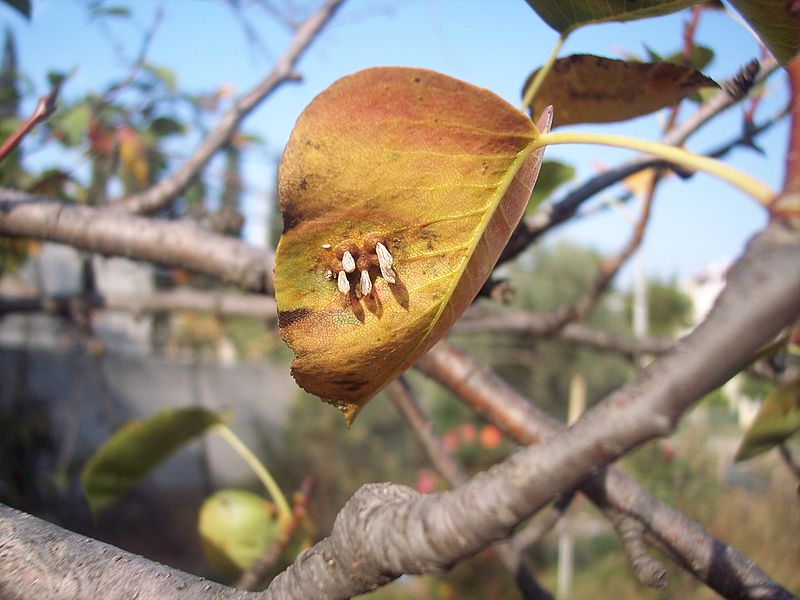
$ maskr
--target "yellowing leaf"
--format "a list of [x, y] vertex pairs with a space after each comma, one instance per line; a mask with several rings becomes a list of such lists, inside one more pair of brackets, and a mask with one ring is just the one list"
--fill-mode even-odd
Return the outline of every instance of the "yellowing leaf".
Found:
[[775, 387], [764, 399], [754, 420], [746, 432], [734, 458], [737, 461], [743, 461], [765, 452], [784, 441], [800, 429], [800, 378]]
[[[308, 106], [298, 120], [285, 151], [279, 171], [279, 193], [285, 227], [276, 252], [275, 285], [281, 334], [296, 354], [291, 371], [301, 387], [340, 408], [349, 423], [372, 396], [411, 365], [442, 336], [477, 294], [523, 213], [540, 167], [542, 150], [533, 151], [538, 131], [527, 117], [490, 92], [434, 72], [408, 68], [374, 68], [338, 80]], [[382, 242], [392, 258], [391, 272], [382, 272], [376, 242]], [[343, 263], [343, 251], [349, 250], [357, 267], [348, 274]], [[365, 296], [359, 294], [364, 269], [373, 288]], [[547, 131], [551, 112], [545, 112], [538, 126]]]
[[[667, 62], [649, 63], [611, 59], [597, 56], [580, 54], [557, 59], [538, 92], [532, 107], [532, 113], [536, 114], [549, 104], [555, 107], [554, 126], [578, 123], [599, 123], [620, 121], [644, 115], [674, 104], [703, 87], [718, 85], [695, 69]], [[538, 70], [528, 78], [523, 89], [523, 94], [536, 74]]]
[[570, 31], [584, 25], [610, 21], [625, 21], [658, 16], [674, 12], [702, 2], [702, 0], [527, 0], [528, 4], [535, 10], [544, 21], [554, 29], [562, 33]]
[[653, 184], [653, 180], [656, 175], [656, 169], [645, 169], [627, 177], [622, 182], [623, 186], [635, 197], [640, 197], [647, 193]]
[[140, 133], [129, 127], [123, 125], [118, 132], [120, 162], [123, 169], [123, 177], [132, 189], [141, 189], [148, 184], [150, 176], [150, 167], [148, 157], [148, 149]]

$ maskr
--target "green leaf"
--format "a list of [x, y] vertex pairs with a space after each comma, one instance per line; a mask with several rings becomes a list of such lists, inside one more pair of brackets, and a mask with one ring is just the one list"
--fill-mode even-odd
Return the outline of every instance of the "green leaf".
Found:
[[800, 36], [798, 36], [798, 17], [790, 11], [788, 0], [730, 0], [730, 4], [738, 11], [758, 35], [764, 44], [781, 64], [785, 66], [800, 52]]
[[62, 85], [67, 78], [71, 74], [60, 71], [48, 71], [46, 76], [48, 83], [52, 88], [58, 85]]
[[129, 17], [131, 13], [129, 8], [122, 6], [115, 6], [93, 5], [90, 11], [92, 17]]
[[77, 146], [83, 141], [92, 117], [92, 112], [90, 106], [85, 102], [81, 102], [69, 108], [54, 120], [54, 129], [57, 135], [66, 146]]
[[220, 414], [201, 408], [192, 407], [183, 409], [170, 409], [162, 411], [147, 420], [131, 422], [112, 435], [90, 459], [84, 467], [81, 478], [85, 496], [93, 513], [97, 513], [116, 501], [160, 463], [183, 445], [206, 431], [210, 427], [223, 421]]
[[550, 27], [563, 34], [588, 24], [612, 21], [626, 21], [658, 16], [678, 11], [693, 5], [702, 3], [702, 0], [525, 0]]
[[30, 19], [31, 15], [32, 7], [31, 0], [0, 0], [2, 2], [14, 9], [20, 13], [26, 18]]
[[150, 131], [157, 137], [164, 137], [172, 135], [184, 133], [185, 129], [184, 125], [177, 120], [171, 117], [158, 117], [152, 121], [149, 126]]
[[170, 93], [172, 93], [176, 90], [177, 78], [173, 70], [168, 68], [147, 63], [142, 66], [146, 71], [152, 74], [164, 84]]
[[206, 499], [201, 508], [198, 523], [198, 528], [204, 553], [214, 569], [224, 576], [232, 580], [255, 563], [275, 541], [281, 530], [275, 507], [271, 502], [249, 491], [232, 489], [226, 489], [218, 492]]
[[551, 160], [546, 160], [542, 164], [536, 185], [531, 196], [531, 200], [526, 208], [526, 214], [533, 212], [537, 209], [539, 204], [546, 199], [560, 186], [574, 179], [577, 170], [571, 165], [557, 161]]
[[743, 461], [765, 452], [784, 441], [800, 429], [800, 378], [776, 387], [765, 397], [757, 415], [745, 434], [735, 457], [735, 461]]
[[[707, 67], [713, 60], [715, 56], [714, 50], [706, 46], [694, 45], [692, 49], [692, 53], [690, 58], [689, 65], [696, 70], [701, 71]], [[677, 52], [663, 59], [665, 61], [677, 64], [682, 64], [683, 60], [683, 52]]]

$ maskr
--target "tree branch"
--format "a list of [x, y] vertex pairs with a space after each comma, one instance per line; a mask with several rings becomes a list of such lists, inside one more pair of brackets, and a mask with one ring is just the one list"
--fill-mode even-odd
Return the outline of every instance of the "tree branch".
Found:
[[610, 514], [612, 523], [620, 538], [630, 563], [639, 580], [650, 587], [662, 588], [667, 584], [667, 572], [662, 564], [648, 554], [644, 536], [646, 529], [645, 525], [639, 520], [630, 518], [623, 512], [613, 509], [605, 511], [606, 516]]
[[[747, 557], [712, 537], [702, 527], [653, 497], [632, 480], [613, 467], [583, 485], [583, 492], [600, 507], [609, 506], [641, 521], [667, 551], [697, 577], [724, 596], [745, 598], [790, 597]], [[445, 343], [441, 343], [417, 364], [422, 371], [438, 380], [467, 401], [477, 411], [522, 443], [539, 443], [551, 440], [562, 427], [515, 392], [481, 364], [469, 359]], [[735, 315], [736, 293], [747, 296], [746, 286], [757, 286], [758, 276], [748, 282], [749, 277], [741, 274], [747, 264], [754, 260], [753, 255], [761, 254], [765, 263], [771, 260], [769, 245], [777, 252], [797, 252], [784, 245], [798, 234], [782, 223], [773, 223], [767, 231], [750, 243], [747, 255], [730, 275], [728, 286], [705, 323], [677, 345], [672, 352], [649, 368], [634, 382], [613, 395], [601, 405], [607, 408], [617, 401], [622, 408], [635, 400], [649, 386], [660, 387], [664, 398], [686, 392], [685, 383], [679, 377], [665, 375], [663, 366], [684, 360], [700, 360], [692, 367], [686, 366], [688, 372], [714, 363], [715, 370], [730, 368], [734, 361], [743, 366], [750, 359], [740, 357], [720, 362], [711, 352], [694, 354], [692, 340], [702, 339], [710, 329], [713, 336], [723, 333], [725, 314]], [[799, 268], [796, 264], [791, 273], [775, 274], [775, 279], [785, 276], [795, 279], [795, 286], [800, 285]], [[651, 417], [671, 418], [652, 407]], [[596, 451], [609, 449], [609, 441], [600, 441]], [[768, 246], [762, 246], [765, 236], [773, 239]], [[735, 372], [731, 370], [722, 376], [722, 382]], [[800, 293], [795, 291], [795, 303], [800, 302]], [[791, 321], [792, 309], [783, 314]], [[758, 346], [751, 346], [749, 352], [754, 353]], [[613, 451], [620, 449], [612, 444]]]
[[50, 90], [49, 93], [39, 99], [32, 113], [9, 137], [5, 139], [0, 147], [0, 161], [2, 161], [8, 154], [14, 150], [22, 140], [27, 135], [39, 124], [47, 119], [56, 109], [57, 98], [60, 90], [60, 83], [56, 83]]
[[[643, 523], [647, 530], [672, 557], [699, 579], [723, 595], [727, 589], [730, 597], [751, 598], [770, 598], [770, 590], [781, 589], [750, 558], [714, 538], [701, 526], [653, 496], [620, 470], [610, 467], [583, 485], [582, 490], [590, 500], [604, 512], [618, 511]], [[521, 443], [534, 444], [552, 440], [565, 426], [538, 409], [532, 402], [518, 394], [492, 371], [446, 342], [439, 342], [415, 367], [441, 383], [469, 404], [471, 408]], [[739, 583], [751, 590], [750, 595], [737, 595], [736, 587]]]
[[[404, 486], [378, 483], [362, 487], [338, 515], [331, 536], [300, 556], [293, 566], [273, 580], [270, 590], [279, 593], [290, 589], [299, 596], [318, 596], [325, 589], [329, 598], [342, 598], [373, 589], [404, 573], [421, 573], [444, 568], [482, 549], [489, 542], [504, 538], [516, 524], [537, 510], [555, 494], [585, 481], [586, 477], [647, 440], [671, 433], [684, 409], [745, 366], [754, 352], [800, 311], [800, 236], [782, 223], [774, 223], [748, 245], [748, 251], [731, 272], [726, 287], [706, 321], [635, 379], [590, 410], [569, 429], [539, 445], [523, 450], [454, 491], [423, 496]], [[790, 594], [761, 572], [749, 559], [709, 537], [682, 554], [684, 538], [692, 538], [695, 531], [670, 531], [665, 545], [678, 556], [693, 556], [692, 572], [725, 596], [791, 598]]]
[[39, 296], [0, 297], [0, 316], [7, 314], [42, 312], [59, 316], [71, 313], [78, 304], [88, 308], [132, 313], [136, 315], [165, 311], [180, 311], [209, 313], [223, 318], [230, 317], [244, 317], [256, 319], [272, 324], [277, 322], [276, 306], [274, 298], [257, 294], [242, 294], [226, 292], [197, 290], [189, 288], [158, 291], [148, 295], [131, 295], [115, 293], [74, 294]]
[[[730, 272], [726, 287], [706, 320], [671, 351], [644, 370], [640, 376], [585, 413], [571, 428], [558, 434], [550, 428], [548, 441], [522, 450], [453, 491], [422, 495], [402, 485], [370, 484], [357, 491], [337, 517], [331, 535], [308, 550], [274, 580], [264, 598], [347, 598], [385, 584], [404, 573], [422, 573], [443, 569], [509, 535], [513, 528], [560, 492], [580, 484], [604, 488], [597, 478], [587, 481], [587, 477], [640, 444], [671, 432], [685, 409], [744, 367], [754, 352], [800, 313], [800, 235], [782, 222], [774, 221], [749, 244], [745, 255]], [[0, 511], [0, 588], [12, 598], [44, 598], [75, 583], [77, 573], [90, 572], [71, 597], [101, 595], [108, 599], [136, 596], [174, 597], [175, 585], [191, 597], [246, 598], [205, 582], [115, 551], [103, 544], [63, 532], [10, 509]], [[677, 557], [690, 557], [689, 569], [725, 597], [789, 598], [793, 597], [743, 556], [713, 539], [692, 529], [662, 530], [662, 543]], [[648, 528], [659, 532], [651, 505]], [[599, 479], [608, 479], [613, 469]]]
[[[535, 313], [523, 310], [506, 309], [501, 313], [493, 311], [483, 311], [473, 307], [452, 327], [455, 333], [504, 333], [520, 336], [545, 337], [556, 329], [553, 323], [557, 316], [553, 313]], [[674, 345], [673, 340], [654, 338], [639, 338], [625, 334], [603, 330], [581, 323], [567, 323], [557, 334], [560, 339], [590, 346], [599, 350], [614, 352], [629, 358], [633, 358], [642, 354], [662, 354]]]
[[[436, 435], [430, 420], [419, 405], [405, 379], [401, 377], [386, 388], [388, 397], [397, 410], [406, 421], [424, 448], [431, 462], [439, 473], [454, 488], [464, 484], [468, 481], [467, 475], [456, 460]], [[552, 595], [539, 584], [532, 572], [532, 568], [522, 556], [523, 545], [516, 543], [516, 537], [493, 545], [498, 557], [514, 578], [520, 592], [525, 600], [552, 600]]]
[[137, 598], [144, 600], [184, 600], [188, 598], [223, 600], [259, 599], [259, 595], [235, 590], [154, 562], [104, 543], [61, 529], [54, 525], [0, 504], [0, 591], [5, 600], [30, 600], [42, 598], [71, 598], [77, 600], [88, 600], [101, 597], [110, 599]]
[[265, 249], [258, 249], [244, 244], [241, 240], [211, 233], [188, 221], [167, 221], [135, 216], [112, 208], [96, 208], [59, 202], [6, 189], [0, 189], [0, 234], [16, 237], [27, 237], [58, 242], [104, 255], [123, 256], [133, 259], [171, 267], [180, 267], [217, 278], [249, 291], [272, 293], [272, 253]]
[[657, 171], [653, 171], [646, 190], [639, 218], [635, 224], [630, 238], [617, 255], [609, 257], [603, 259], [589, 289], [585, 293], [582, 298], [573, 304], [560, 307], [552, 315], [550, 319], [552, 329], [544, 334], [555, 333], [571, 322], [584, 320], [589, 314], [618, 272], [641, 244], [650, 215], [657, 185], [660, 176]]
[[149, 214], [161, 209], [188, 187], [194, 178], [212, 158], [215, 153], [228, 143], [243, 119], [269, 95], [286, 82], [300, 79], [294, 69], [296, 63], [310, 44], [333, 16], [345, 0], [325, 0], [321, 7], [298, 28], [289, 46], [266, 77], [237, 101], [223, 116], [215, 127], [203, 140], [200, 145], [178, 170], [144, 192], [130, 196], [118, 203], [127, 210], [136, 214]]

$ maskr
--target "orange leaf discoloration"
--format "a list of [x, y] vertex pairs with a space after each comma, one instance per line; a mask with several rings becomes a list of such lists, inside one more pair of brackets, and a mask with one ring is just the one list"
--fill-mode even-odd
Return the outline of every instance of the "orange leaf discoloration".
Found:
[[[477, 294], [524, 211], [539, 168], [542, 150], [532, 151], [538, 131], [528, 118], [492, 93], [430, 71], [406, 68], [375, 68], [344, 77], [318, 96], [299, 118], [280, 164], [279, 188], [285, 225], [276, 256], [275, 281], [282, 336], [297, 354], [291, 371], [302, 387], [339, 407], [349, 422], [372, 396], [406, 369], [445, 332]], [[352, 255], [357, 268], [348, 272], [342, 265], [345, 249]], [[338, 281], [340, 271], [348, 281], [343, 294]], [[538, 127], [549, 130], [549, 110]], [[362, 285], [365, 270], [370, 284]]]

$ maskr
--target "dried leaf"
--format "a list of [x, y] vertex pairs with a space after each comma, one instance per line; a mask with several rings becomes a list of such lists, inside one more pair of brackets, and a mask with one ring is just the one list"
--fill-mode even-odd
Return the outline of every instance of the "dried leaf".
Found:
[[[536, 114], [549, 104], [555, 107], [554, 126], [578, 123], [600, 123], [620, 121], [644, 115], [674, 104], [703, 87], [711, 86], [718, 87], [715, 82], [694, 69], [667, 62], [645, 63], [578, 54], [558, 59], [539, 90], [532, 107], [532, 114]], [[537, 70], [527, 79], [522, 95], [536, 75]]]
[[525, 0], [535, 10], [544, 21], [554, 29], [562, 33], [570, 31], [584, 25], [612, 21], [625, 21], [658, 16], [675, 12], [696, 4], [702, 3], [703, 0]]
[[[430, 71], [406, 68], [375, 68], [344, 77], [318, 96], [299, 117], [280, 165], [279, 188], [284, 230], [276, 252], [275, 283], [281, 334], [297, 354], [291, 371], [300, 386], [339, 407], [349, 423], [372, 396], [416, 361], [449, 328], [477, 294], [522, 215], [539, 170], [542, 150], [532, 151], [537, 130], [528, 118], [492, 93]], [[358, 267], [347, 275], [341, 262], [345, 249], [354, 255]], [[361, 296], [360, 276], [365, 268], [372, 281], [371, 293]], [[392, 260], [379, 259], [377, 241], [384, 243]], [[547, 110], [538, 127], [547, 131], [551, 114]], [[340, 286], [341, 272], [349, 285]]]

